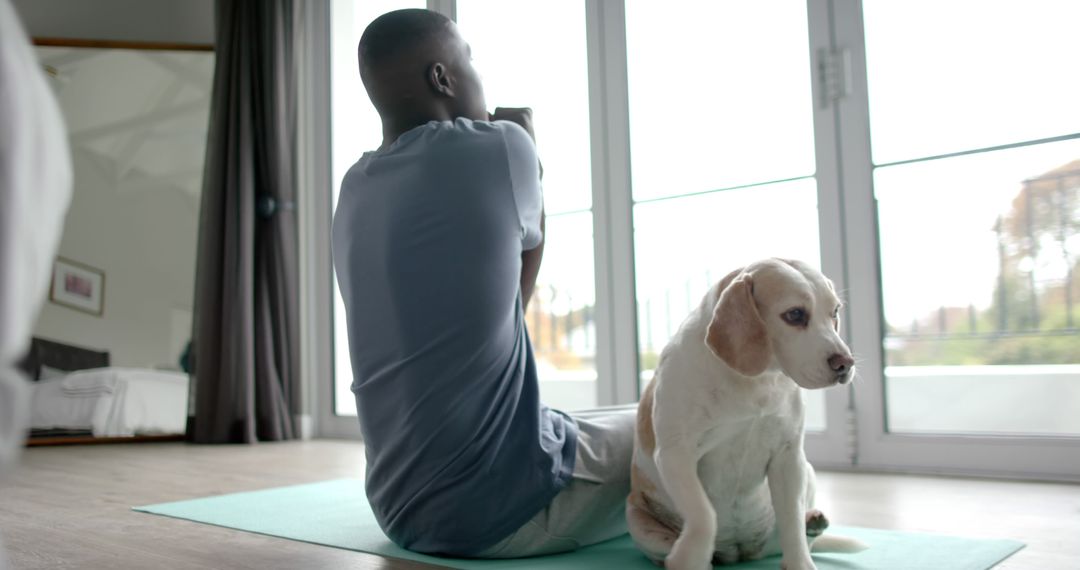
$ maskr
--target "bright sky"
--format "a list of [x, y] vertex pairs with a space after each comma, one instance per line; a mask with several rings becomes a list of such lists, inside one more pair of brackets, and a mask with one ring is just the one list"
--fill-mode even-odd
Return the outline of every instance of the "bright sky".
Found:
[[[810, 67], [805, 3], [788, 0], [737, 2], [672, 0], [627, 3], [627, 20], [633, 192], [637, 201], [731, 186], [805, 176], [806, 180], [637, 205], [634, 210], [638, 302], [652, 306], [652, 344], [662, 345], [668, 331], [660, 310], [667, 297], [675, 327], [713, 279], [755, 258], [779, 255], [819, 263]], [[1068, 0], [1006, 1], [864, 0], [874, 160], [882, 163], [1078, 132], [1080, 127], [1080, 74], [1076, 72], [1076, 54], [1080, 52], [1080, 3]], [[567, 293], [577, 307], [594, 299], [590, 214], [591, 192], [585, 5], [579, 0], [520, 1], [458, 0], [458, 22], [484, 78], [488, 106], [532, 106], [543, 165], [549, 237], [540, 281], [562, 291], [554, 306], [565, 307]], [[1007, 211], [1021, 181], [1080, 157], [1080, 142], [1074, 141], [955, 159], [877, 169], [874, 186], [879, 201], [885, 308], [888, 321], [904, 325], [942, 305], [989, 306], [998, 267], [993, 221]], [[363, 30], [373, 17], [392, 9], [424, 6], [421, 0], [333, 0], [333, 160], [335, 192], [345, 171], [364, 151], [378, 147], [381, 127], [357, 77], [355, 47]], [[1039, 271], [1050, 278], [1062, 268], [1042, 259]]]

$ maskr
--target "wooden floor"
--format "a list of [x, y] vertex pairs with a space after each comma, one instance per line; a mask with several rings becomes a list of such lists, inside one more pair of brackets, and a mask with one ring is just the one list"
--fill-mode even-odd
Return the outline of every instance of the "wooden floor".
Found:
[[[271, 569], [301, 568], [418, 569], [430, 566], [167, 518], [131, 512], [131, 506], [362, 475], [364, 450], [357, 442], [313, 441], [249, 446], [196, 446], [178, 443], [83, 446], [27, 449], [20, 467], [0, 491], [0, 528], [13, 569], [232, 568]], [[1080, 569], [1080, 486], [928, 477], [819, 472], [819, 505], [836, 524], [993, 538], [1012, 538], [1026, 542], [1029, 546], [1003, 563], [999, 569]]]

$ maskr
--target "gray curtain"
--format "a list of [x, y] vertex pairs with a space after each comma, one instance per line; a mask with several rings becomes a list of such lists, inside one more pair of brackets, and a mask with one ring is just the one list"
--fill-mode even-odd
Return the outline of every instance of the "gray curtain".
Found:
[[293, 50], [294, 6], [293, 0], [218, 0], [216, 14], [216, 63], [201, 207], [193, 333], [194, 393], [188, 439], [200, 443], [248, 442], [289, 439], [298, 436], [294, 421], [299, 392], [298, 359], [298, 328], [297, 235], [295, 211], [296, 97]]

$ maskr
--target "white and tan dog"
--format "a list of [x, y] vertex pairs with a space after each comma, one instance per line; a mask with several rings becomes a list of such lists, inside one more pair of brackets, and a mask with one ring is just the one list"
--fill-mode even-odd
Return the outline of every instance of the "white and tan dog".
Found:
[[849, 383], [854, 374], [854, 357], [838, 334], [841, 303], [828, 279], [802, 262], [768, 259], [730, 273], [713, 287], [664, 349], [654, 378], [640, 400], [626, 519], [637, 546], [652, 560], [672, 570], [698, 569], [779, 554], [786, 570], [815, 569], [810, 553], [810, 542], [816, 551], [856, 551], [866, 547], [844, 537], [820, 536], [829, 522], [813, 507], [814, 473], [803, 453], [804, 412], [800, 388], [814, 389]]

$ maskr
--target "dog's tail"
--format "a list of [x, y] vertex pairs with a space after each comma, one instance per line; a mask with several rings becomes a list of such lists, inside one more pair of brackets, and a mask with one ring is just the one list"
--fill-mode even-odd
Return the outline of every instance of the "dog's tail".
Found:
[[856, 539], [843, 536], [825, 534], [816, 538], [811, 545], [811, 552], [820, 552], [853, 553], [862, 551], [868, 549], [868, 545]]

